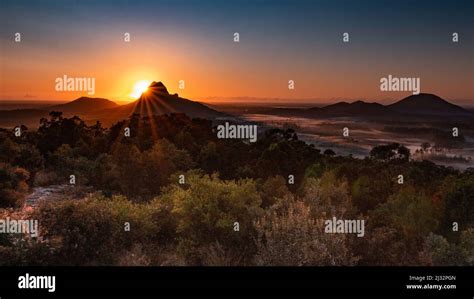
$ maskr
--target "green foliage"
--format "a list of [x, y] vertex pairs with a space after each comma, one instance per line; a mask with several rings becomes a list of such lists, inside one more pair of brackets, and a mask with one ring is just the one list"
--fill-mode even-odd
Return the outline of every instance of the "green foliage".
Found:
[[376, 146], [371, 150], [370, 155], [372, 157], [379, 160], [390, 161], [394, 160], [403, 161], [408, 161], [410, 157], [410, 151], [404, 146], [397, 143], [390, 143], [392, 144]]
[[201, 149], [197, 158], [197, 160], [199, 164], [203, 170], [209, 173], [218, 170], [219, 152], [218, 154], [217, 146], [215, 142], [209, 142]]
[[54, 244], [55, 258], [51, 262], [52, 264], [75, 265], [102, 265], [112, 264], [115, 255], [120, 246], [116, 239], [119, 239], [120, 231], [123, 230], [122, 224], [118, 223], [113, 217], [112, 213], [107, 207], [105, 202], [93, 200], [83, 200], [79, 201], [64, 201], [44, 204], [37, 212], [37, 216], [41, 224], [42, 230], [42, 236]]
[[371, 191], [372, 183], [368, 176], [361, 176], [353, 183], [351, 191], [354, 203], [359, 206], [359, 210], [365, 211], [372, 208], [376, 205], [377, 201], [374, 202], [372, 196], [373, 192]]
[[14, 141], [8, 136], [0, 136], [0, 162], [8, 163], [12, 165], [15, 165], [28, 170], [31, 174], [38, 171], [43, 168], [44, 161], [43, 157], [34, 145], [29, 143], [26, 143], [19, 139], [20, 144]]
[[343, 234], [339, 235], [331, 235], [324, 233], [324, 218], [313, 218], [310, 206], [301, 201], [289, 202], [287, 210], [280, 213], [270, 210], [256, 223], [257, 235], [256, 241], [257, 251], [255, 258], [255, 264], [265, 266], [319, 266], [342, 265], [354, 265], [358, 259], [352, 255], [348, 242], [349, 237]]
[[458, 243], [449, 243], [447, 239], [442, 236], [431, 233], [428, 236], [425, 241], [425, 247], [433, 265], [440, 266], [458, 265], [461, 266], [474, 266], [474, 229], [471, 228], [464, 231], [462, 231]]
[[[99, 197], [72, 201], [45, 202], [35, 213], [33, 219], [39, 219], [41, 226], [41, 237], [47, 240], [54, 254], [48, 262], [52, 264], [73, 265], [107, 265], [114, 264], [120, 252], [131, 249], [132, 245], [141, 242], [146, 244], [148, 239], [155, 235], [157, 230], [153, 221], [151, 221], [152, 210], [133, 203], [122, 197], [114, 197], [108, 200]], [[130, 223], [130, 231], [126, 231], [125, 222]]]
[[[352, 265], [472, 265], [473, 257], [474, 172], [467, 170], [462, 172], [426, 161], [410, 161], [410, 152], [403, 145], [393, 144], [374, 147], [369, 158], [337, 157], [329, 150], [324, 153], [300, 140], [292, 129], [269, 129], [255, 143], [217, 139], [211, 121], [189, 118], [181, 113], [141, 118], [135, 115], [104, 130], [100, 123], [90, 126], [77, 117], [65, 118], [59, 112], [52, 112], [49, 119], [42, 119], [38, 132], [22, 128], [23, 136], [15, 138], [11, 130], [0, 130], [0, 207], [21, 207], [30, 185], [39, 186], [68, 183], [69, 175], [76, 174], [76, 183], [98, 191], [93, 197], [77, 200], [51, 201], [35, 209], [35, 216], [41, 220], [42, 238], [37, 240], [0, 236], [0, 260], [9, 261], [2, 264], [139, 265]], [[321, 221], [334, 217], [346, 219], [366, 219], [365, 238], [322, 233]], [[396, 184], [396, 176], [404, 174], [405, 185]], [[457, 222], [462, 232], [452, 231], [452, 222]], [[295, 175], [295, 184], [287, 184], [289, 174]], [[125, 126], [131, 129], [131, 138], [123, 135]], [[130, 232], [124, 232], [124, 222], [130, 223]], [[185, 184], [178, 182], [183, 173]], [[240, 231], [233, 231], [237, 221]]]
[[303, 184], [301, 197], [311, 208], [313, 216], [318, 217], [322, 216], [328, 219], [334, 217], [341, 218], [354, 216], [355, 210], [348, 192], [348, 185], [345, 180], [337, 178], [335, 172], [329, 171], [331, 172], [325, 172], [320, 179], [311, 178], [307, 178]]
[[409, 186], [404, 186], [397, 192], [389, 197], [388, 201], [380, 205], [374, 210], [369, 213], [368, 227], [366, 229], [366, 233], [370, 238], [365, 242], [360, 241], [356, 248], [362, 257], [361, 264], [366, 265], [420, 265], [424, 261], [421, 253], [423, 248], [423, 240], [428, 234], [436, 229], [439, 222], [435, 208], [430, 198], [424, 194]]
[[64, 144], [59, 147], [50, 155], [49, 160], [49, 167], [55, 170], [58, 176], [58, 183], [63, 184], [69, 183], [70, 175], [76, 175], [76, 184], [86, 184], [90, 183], [90, 179], [93, 175], [94, 163], [95, 162], [83, 156], [75, 154], [74, 148], [73, 150], [68, 144]]
[[15, 164], [21, 167], [27, 169], [31, 173], [35, 173], [43, 169], [44, 165], [44, 161], [43, 157], [39, 151], [32, 145], [27, 143], [20, 146], [20, 151]]
[[[199, 255], [199, 247], [203, 245], [211, 245], [217, 242], [226, 248], [235, 252], [244, 252], [251, 251], [250, 246], [254, 229], [253, 222], [262, 211], [260, 207], [261, 201], [254, 182], [248, 179], [237, 181], [221, 181], [216, 174], [211, 176], [200, 174], [196, 172], [189, 172], [185, 175], [187, 184], [181, 185], [175, 183], [169, 186], [159, 198], [160, 201], [173, 204], [172, 214], [177, 220], [177, 231], [180, 241], [179, 248], [190, 264], [202, 264], [202, 259]], [[234, 231], [234, 222], [239, 222], [239, 232]]]
[[4, 163], [0, 163], [0, 208], [13, 207], [19, 207], [23, 205], [25, 196], [28, 191], [28, 186], [27, 181], [29, 178], [29, 172], [23, 168], [12, 166], [8, 164]]
[[378, 204], [384, 203], [389, 195], [391, 188], [392, 182], [382, 175], [376, 178], [372, 178], [366, 175], [362, 175], [353, 182], [351, 190], [352, 198], [354, 204], [360, 212], [365, 213], [376, 208]]
[[406, 173], [405, 179], [413, 186], [424, 189], [428, 192], [435, 192], [438, 188], [443, 182], [444, 178], [454, 171], [449, 171], [444, 167], [437, 165], [430, 161], [424, 160], [422, 161], [414, 161], [404, 167], [403, 172]]
[[387, 202], [381, 205], [373, 211], [372, 220], [375, 226], [380, 225], [380, 226], [389, 225], [393, 227], [401, 229], [401, 231], [409, 237], [410, 235], [417, 236], [425, 236], [430, 232], [436, 229], [438, 222], [435, 217], [435, 210], [431, 201], [427, 196], [422, 193], [416, 191], [413, 187], [408, 186], [400, 189], [398, 192], [391, 196]]
[[441, 195], [443, 207], [443, 216], [442, 231], [450, 237], [453, 236], [452, 228], [453, 226], [453, 222], [457, 222], [460, 227], [474, 227], [474, 175], [467, 175], [459, 178], [451, 177], [446, 178], [441, 187]]
[[262, 207], [268, 207], [276, 204], [278, 200], [292, 195], [288, 188], [286, 180], [280, 176], [275, 176], [273, 177], [269, 177], [262, 185], [260, 190], [262, 201]]
[[322, 176], [326, 169], [325, 165], [323, 163], [319, 162], [318, 162], [311, 165], [307, 168], [305, 173], [305, 177], [309, 177], [318, 178]]
[[104, 132], [99, 123], [93, 126], [87, 126], [83, 120], [76, 116], [69, 118], [63, 118], [62, 112], [50, 112], [50, 119], [40, 119], [40, 126], [37, 132], [37, 149], [44, 155], [51, 153], [64, 144], [66, 144], [73, 148], [76, 147], [83, 147], [88, 144], [90, 148], [94, 148], [96, 144], [100, 144], [102, 140], [101, 136]]
[[303, 185], [302, 196], [295, 200], [282, 192], [278, 205], [273, 205], [255, 224], [257, 230], [255, 264], [260, 265], [278, 265], [282, 266], [299, 265], [355, 265], [358, 259], [351, 253], [348, 235], [333, 235], [324, 233], [324, 221], [334, 216], [339, 217], [351, 217], [352, 207], [347, 191], [347, 183], [336, 178], [334, 173], [328, 171], [319, 179], [307, 178]]
[[[276, 175], [280, 175], [286, 178], [290, 174], [295, 176], [295, 182], [301, 182], [305, 174], [306, 168], [312, 164], [320, 158], [320, 151], [298, 139], [294, 130], [290, 129], [283, 130], [279, 129], [272, 129], [265, 132], [265, 136], [258, 141], [254, 146], [255, 148], [254, 159], [249, 159], [251, 167], [255, 169], [257, 177], [264, 178]], [[299, 187], [299, 184], [289, 186], [293, 192]]]
[[20, 154], [21, 149], [19, 144], [11, 140], [12, 139], [6, 136], [2, 136], [0, 140], [0, 161], [6, 163], [14, 164]]
[[424, 265], [420, 255], [421, 248], [419, 239], [409, 238], [400, 229], [393, 226], [393, 224], [388, 224], [385, 226], [380, 226], [374, 227], [372, 222], [373, 218], [368, 218], [365, 230], [366, 238], [356, 239], [352, 248], [361, 258], [358, 265], [367, 266], [395, 266]]
[[458, 246], [458, 249], [461, 253], [463, 257], [463, 262], [465, 265], [474, 266], [474, 228], [469, 228], [462, 232]]
[[0, 246], [0, 266], [40, 266], [49, 265], [52, 257], [52, 250], [47, 242], [40, 242], [37, 240], [17, 234], [13, 234], [7, 235], [3, 234], [4, 239]]
[[[142, 152], [134, 145], [120, 144], [113, 155], [116, 166], [116, 179], [123, 194], [131, 198], [142, 200], [148, 200], [159, 194], [162, 187], [168, 184], [170, 176], [177, 171], [185, 171], [193, 166], [193, 161], [189, 154], [184, 150], [177, 149], [174, 145], [165, 139], [160, 139], [148, 150]], [[135, 180], [130, 177], [140, 177], [140, 180]]]

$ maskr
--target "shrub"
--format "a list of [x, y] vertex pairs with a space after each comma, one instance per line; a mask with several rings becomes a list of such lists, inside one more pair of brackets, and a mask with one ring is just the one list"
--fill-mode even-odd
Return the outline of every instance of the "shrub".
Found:
[[26, 194], [29, 190], [27, 182], [29, 178], [29, 172], [23, 168], [12, 166], [9, 164], [4, 163], [0, 163], [0, 208], [11, 207], [19, 207], [23, 205], [25, 198]]
[[440, 189], [441, 189], [440, 195], [441, 195], [443, 206], [443, 211], [442, 230], [444, 234], [449, 237], [447, 238], [454, 237], [452, 229], [453, 222], [457, 222], [461, 227], [474, 227], [474, 176], [468, 176], [459, 178], [448, 177], [444, 182]]
[[[179, 239], [178, 249], [190, 264], [202, 264], [203, 261], [199, 253], [202, 248], [218, 242], [226, 250], [237, 252], [252, 252], [252, 236], [254, 235], [253, 222], [261, 213], [261, 200], [253, 180], [248, 179], [236, 181], [223, 181], [215, 174], [211, 176], [192, 171], [185, 174], [186, 184], [182, 185], [175, 183], [169, 186], [159, 198], [162, 202], [172, 204], [172, 214], [177, 221], [177, 231]], [[234, 231], [234, 222], [239, 222], [239, 231]]]
[[339, 218], [352, 217], [355, 210], [352, 204], [352, 201], [349, 195], [347, 182], [344, 180], [339, 180], [336, 176], [334, 172], [326, 172], [318, 179], [310, 177], [306, 178], [302, 186], [301, 194], [302, 200], [310, 206], [312, 215], [317, 218], [321, 216], [329, 218], [335, 217]]
[[[185, 171], [193, 166], [193, 162], [189, 154], [184, 150], [179, 150], [171, 143], [164, 139], [160, 139], [154, 144], [152, 148], [142, 152], [134, 145], [120, 144], [114, 153], [114, 160], [117, 166], [116, 172], [117, 180], [123, 194], [134, 199], [144, 201], [148, 200], [159, 194], [162, 187], [168, 184], [170, 176], [177, 171]], [[131, 179], [131, 174], [135, 177], [140, 177], [140, 181]]]
[[288, 210], [282, 214], [278, 214], [274, 212], [269, 213], [257, 221], [255, 225], [258, 233], [256, 240], [257, 250], [255, 257], [255, 264], [265, 266], [300, 266], [353, 265], [357, 262], [357, 258], [352, 255], [348, 247], [347, 236], [343, 234], [328, 234], [324, 233], [324, 219], [316, 219], [311, 216], [310, 206], [301, 201], [297, 201], [290, 204]]
[[[134, 244], [147, 241], [147, 237], [154, 234], [154, 224], [150, 219], [150, 214], [143, 206], [135, 204], [122, 197], [115, 197], [110, 200], [95, 197], [79, 200], [67, 200], [52, 202], [44, 202], [35, 213], [35, 217], [40, 220], [42, 237], [54, 244], [54, 258], [50, 263], [65, 265], [108, 265], [116, 263], [120, 253], [126, 250], [131, 250]], [[125, 222], [130, 222], [130, 231], [125, 231]]]

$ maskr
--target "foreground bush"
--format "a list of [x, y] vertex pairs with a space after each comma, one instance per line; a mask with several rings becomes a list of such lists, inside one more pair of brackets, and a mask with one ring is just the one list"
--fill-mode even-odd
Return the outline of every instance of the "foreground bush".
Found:
[[282, 214], [278, 214], [275, 212], [270, 213], [265, 216], [256, 223], [258, 234], [256, 242], [257, 246], [257, 253], [255, 257], [255, 264], [263, 266], [318, 266], [341, 265], [353, 265], [357, 263], [357, 258], [353, 256], [349, 249], [346, 235], [342, 234], [328, 234], [324, 233], [324, 219], [314, 219], [311, 215], [310, 207], [301, 201], [297, 201], [290, 204], [287, 211]]
[[122, 197], [115, 197], [110, 200], [98, 197], [80, 200], [67, 200], [55, 202], [47, 202], [40, 206], [32, 217], [40, 220], [41, 238], [50, 242], [54, 257], [49, 261], [53, 264], [70, 265], [104, 265], [115, 264], [119, 253], [125, 250], [129, 250], [138, 242], [147, 242], [147, 237], [153, 235], [155, 228], [154, 223], [150, 220], [151, 215], [149, 211], [142, 206], [134, 204]]
[[[157, 200], [167, 203], [172, 204], [172, 216], [177, 222], [177, 232], [179, 240], [178, 250], [184, 255], [189, 264], [203, 264], [205, 259], [209, 260], [209, 257], [203, 258], [202, 252], [213, 251], [224, 251], [229, 255], [234, 255], [238, 261], [243, 263], [253, 251], [253, 239], [254, 233], [253, 222], [262, 212], [260, 207], [261, 200], [254, 181], [249, 179], [236, 181], [224, 181], [219, 179], [217, 175], [203, 175], [197, 172], [188, 172], [185, 176], [187, 182], [183, 185], [176, 183], [169, 186]], [[237, 221], [238, 223], [238, 231], [235, 230]]]
[[458, 243], [449, 243], [446, 238], [431, 233], [426, 239], [425, 242], [426, 251], [432, 265], [441, 266], [455, 265], [462, 266], [474, 266], [474, 231], [473, 227], [461, 232]]
[[0, 163], [0, 208], [13, 207], [19, 207], [23, 205], [26, 194], [29, 189], [27, 182], [29, 178], [29, 172], [23, 168], [12, 166], [6, 163]]

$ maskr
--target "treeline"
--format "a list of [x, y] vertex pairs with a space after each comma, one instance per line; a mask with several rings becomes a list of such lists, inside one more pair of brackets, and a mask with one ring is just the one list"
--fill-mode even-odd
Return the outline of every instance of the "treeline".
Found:
[[[463, 148], [466, 144], [466, 136], [461, 132], [468, 132], [472, 130], [470, 124], [462, 124], [460, 125], [454, 124], [451, 126], [445, 124], [441, 124], [440, 128], [434, 127], [421, 127], [393, 126], [385, 126], [382, 131], [390, 132], [398, 134], [402, 134], [405, 136], [410, 136], [417, 137], [424, 136], [429, 138], [434, 143], [433, 147], [439, 149], [456, 149]], [[457, 138], [453, 138], [453, 131], [444, 129], [457, 127], [460, 131], [456, 137]]]
[[[232, 140], [217, 139], [211, 122], [178, 114], [140, 118], [135, 115], [105, 130], [100, 123], [89, 126], [77, 117], [63, 118], [61, 113], [52, 112], [49, 119], [42, 119], [38, 131], [30, 131], [23, 126], [19, 138], [10, 130], [1, 130], [0, 135], [0, 206], [3, 216], [23, 213], [20, 217], [39, 219], [41, 234], [38, 240], [16, 235], [0, 234], [0, 264], [92, 265], [451, 265], [474, 265], [474, 171], [461, 172], [425, 161], [420, 162], [410, 161], [410, 151], [399, 144], [382, 145], [374, 148], [365, 160], [336, 156], [331, 150], [324, 153], [300, 140], [292, 129], [269, 129], [254, 143]], [[77, 200], [46, 201], [32, 211], [23, 212], [24, 197], [34, 187], [70, 183], [71, 174], [76, 178], [76, 187], [87, 186], [97, 191], [86, 198]], [[323, 221], [334, 217], [345, 219], [365, 219], [366, 227], [363, 239], [349, 234], [324, 234]]]

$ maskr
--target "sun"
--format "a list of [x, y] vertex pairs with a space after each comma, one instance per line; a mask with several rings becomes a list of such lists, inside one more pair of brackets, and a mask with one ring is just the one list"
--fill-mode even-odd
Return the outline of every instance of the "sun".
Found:
[[142, 94], [143, 93], [147, 91], [149, 86], [151, 83], [151, 81], [143, 80], [139, 80], [141, 81], [136, 81], [134, 85], [133, 90], [130, 94], [131, 97], [135, 98], [139, 98]]

